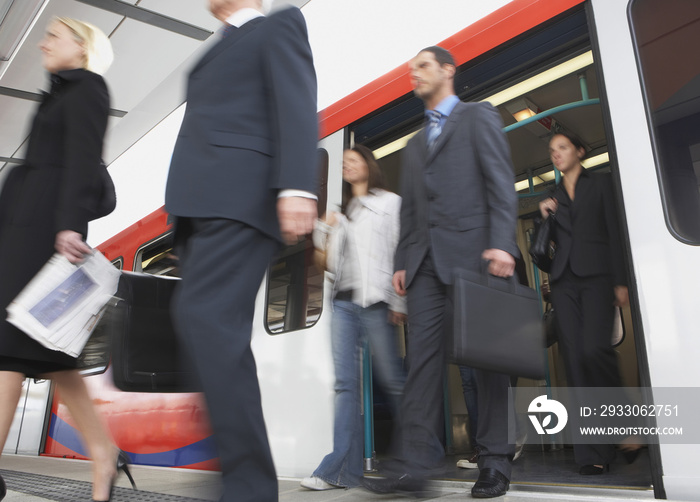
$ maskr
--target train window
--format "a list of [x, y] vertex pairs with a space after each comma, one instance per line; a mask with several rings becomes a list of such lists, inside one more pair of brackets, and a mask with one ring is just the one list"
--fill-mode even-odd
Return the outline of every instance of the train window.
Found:
[[119, 257], [113, 260], [112, 261], [111, 263], [119, 270], [123, 270], [124, 260], [122, 256], [119, 256]]
[[174, 241], [174, 236], [173, 232], [168, 232], [139, 247], [134, 260], [134, 271], [141, 272], [153, 275], [160, 275], [174, 277], [179, 277], [177, 258], [172, 252]]
[[689, 244], [700, 244], [700, 60], [697, 56], [697, 49], [700, 45], [700, 2], [685, 0], [632, 0], [629, 13], [640, 73], [642, 78], [655, 151], [657, 167], [668, 225], [675, 237]]
[[[309, 327], [315, 324], [322, 313], [324, 272], [314, 264], [314, 249], [312, 239], [308, 238], [298, 244], [286, 247], [275, 262], [269, 267], [267, 287], [265, 327], [268, 332], [274, 335]], [[319, 191], [318, 206], [319, 216], [326, 211], [328, 166], [329, 158], [326, 150], [319, 148]]]

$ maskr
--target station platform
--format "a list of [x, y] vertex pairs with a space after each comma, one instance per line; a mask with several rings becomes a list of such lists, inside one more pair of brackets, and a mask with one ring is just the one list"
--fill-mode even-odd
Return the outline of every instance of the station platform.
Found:
[[[82, 502], [91, 500], [90, 469], [88, 462], [78, 460], [31, 456], [3, 455], [0, 461], [0, 473], [6, 481], [9, 490], [4, 502], [32, 502], [49, 501]], [[113, 502], [152, 502], [178, 502], [217, 501], [220, 494], [219, 474], [216, 472], [142, 466], [131, 466], [139, 491], [132, 490], [125, 476], [120, 476], [113, 495]], [[507, 502], [562, 501], [648, 501], [654, 498], [652, 490], [624, 489], [562, 485], [558, 486], [514, 483], [506, 496], [496, 500]], [[409, 500], [402, 497], [376, 495], [359, 488], [348, 490], [310, 491], [300, 488], [299, 479], [279, 478], [279, 502], [392, 502]], [[473, 481], [451, 480], [434, 481], [434, 490], [429, 497], [421, 499], [426, 501], [437, 500], [444, 502], [471, 499], [470, 492]]]

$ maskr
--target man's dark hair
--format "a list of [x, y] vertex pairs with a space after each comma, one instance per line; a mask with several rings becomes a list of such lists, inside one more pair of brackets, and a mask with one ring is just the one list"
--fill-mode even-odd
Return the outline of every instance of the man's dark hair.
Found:
[[455, 61], [450, 52], [443, 48], [438, 46], [431, 46], [423, 49], [419, 52], [429, 52], [434, 55], [436, 60], [441, 66], [447, 64], [451, 65], [456, 67]]

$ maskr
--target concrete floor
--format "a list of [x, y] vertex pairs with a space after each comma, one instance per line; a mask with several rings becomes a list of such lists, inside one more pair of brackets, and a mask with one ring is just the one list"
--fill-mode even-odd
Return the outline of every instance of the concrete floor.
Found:
[[[53, 500], [76, 502], [89, 499], [90, 468], [87, 462], [74, 460], [43, 457], [4, 455], [0, 461], [0, 471], [5, 479], [9, 490], [4, 502], [34, 502]], [[133, 466], [132, 470], [138, 486], [139, 492], [134, 492], [125, 476], [119, 478], [113, 498], [113, 502], [140, 501], [163, 501], [182, 502], [196, 500], [218, 500], [220, 490], [218, 473], [205, 471], [141, 466]], [[503, 502], [562, 501], [648, 501], [653, 499], [653, 491], [641, 488], [631, 489], [562, 485], [545, 485], [524, 482], [513, 484], [507, 495], [499, 500]], [[360, 489], [313, 492], [300, 488], [298, 479], [281, 478], [279, 484], [279, 502], [369, 502], [374, 501], [389, 502], [408, 500], [401, 497], [375, 495]], [[437, 500], [444, 502], [470, 499], [471, 481], [450, 479], [435, 482], [432, 496], [420, 500]], [[470, 471], [469, 476], [476, 475], [476, 471]]]

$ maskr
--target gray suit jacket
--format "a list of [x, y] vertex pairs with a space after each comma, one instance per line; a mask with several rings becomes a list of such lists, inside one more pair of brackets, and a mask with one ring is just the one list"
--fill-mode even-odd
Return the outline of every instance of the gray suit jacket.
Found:
[[406, 270], [406, 286], [408, 287], [429, 249], [433, 257], [439, 279], [446, 284], [452, 283], [452, 273], [455, 267], [479, 271], [482, 251], [491, 248], [502, 249], [517, 258], [520, 254], [516, 243], [517, 199], [514, 187], [514, 171], [511, 163], [509, 146], [502, 129], [502, 122], [497, 110], [488, 103], [459, 103], [455, 106], [433, 148], [428, 152], [424, 129], [410, 140], [403, 153], [401, 191], [403, 200], [401, 212], [401, 233], [395, 261], [395, 270]]
[[276, 197], [280, 189], [296, 189], [316, 193], [318, 172], [316, 152], [318, 135], [315, 72], [304, 19], [298, 8], [288, 8], [268, 17], [251, 20], [212, 47], [189, 74], [186, 111], [172, 157], [165, 198], [166, 210], [176, 216], [203, 218], [222, 218], [240, 221], [278, 239], [280, 235], [276, 211]]

